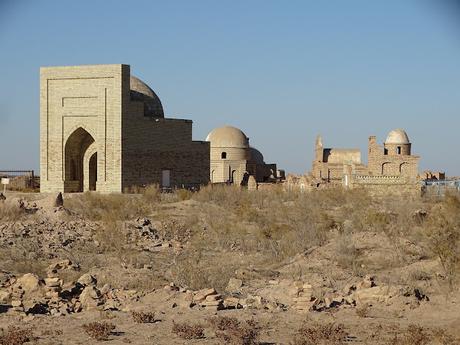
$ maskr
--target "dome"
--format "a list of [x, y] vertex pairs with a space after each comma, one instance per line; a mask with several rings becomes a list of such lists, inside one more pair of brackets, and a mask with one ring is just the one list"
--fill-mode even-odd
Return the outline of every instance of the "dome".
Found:
[[144, 102], [144, 116], [147, 116], [159, 118], [164, 118], [164, 113], [163, 108], [161, 102], [159, 98], [155, 93], [149, 86], [139, 79], [133, 76], [130, 76], [130, 86], [131, 100]]
[[213, 130], [207, 135], [206, 141], [211, 142], [211, 147], [234, 148], [249, 148], [249, 140], [245, 134], [239, 129], [231, 126], [224, 126]]
[[257, 164], [265, 164], [263, 155], [260, 151], [253, 147], [250, 147], [250, 157], [251, 157], [250, 161]]
[[407, 133], [402, 129], [396, 129], [394, 130], [393, 130], [389, 133], [385, 142], [385, 144], [409, 144], [410, 142]]

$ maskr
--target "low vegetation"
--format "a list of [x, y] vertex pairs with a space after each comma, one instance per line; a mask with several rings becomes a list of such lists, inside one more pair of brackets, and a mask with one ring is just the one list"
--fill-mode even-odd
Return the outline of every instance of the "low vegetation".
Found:
[[334, 323], [327, 323], [323, 324], [315, 323], [310, 324], [306, 323], [296, 332], [292, 345], [342, 345], [346, 344], [348, 335], [344, 329], [344, 325], [338, 325]]
[[94, 339], [98, 341], [104, 341], [109, 339], [109, 337], [115, 329], [117, 327], [113, 324], [108, 322], [90, 322], [92, 323], [85, 324], [84, 323], [83, 328], [87, 335]]
[[204, 331], [204, 327], [202, 325], [198, 324], [190, 324], [185, 322], [181, 323], [178, 323], [174, 322], [173, 325], [172, 329], [172, 333], [176, 334], [178, 336], [183, 339], [189, 340], [194, 339], [201, 339], [205, 337]]
[[154, 323], [157, 321], [155, 317], [155, 312], [140, 312], [132, 311], [131, 314], [134, 321], [134, 322], [139, 323]]
[[259, 327], [254, 320], [240, 321], [238, 319], [230, 317], [223, 317], [221, 316], [210, 319], [209, 322], [214, 329], [217, 338], [221, 340], [222, 343], [233, 345], [256, 345], [260, 343], [258, 341], [259, 337]]
[[11, 326], [6, 329], [0, 329], [0, 345], [22, 345], [33, 340], [34, 336], [33, 330], [29, 328], [20, 328], [15, 326]]
[[388, 342], [388, 345], [456, 345], [460, 344], [459, 340], [442, 330], [432, 330], [416, 325], [410, 325], [407, 329], [394, 334], [393, 338]]

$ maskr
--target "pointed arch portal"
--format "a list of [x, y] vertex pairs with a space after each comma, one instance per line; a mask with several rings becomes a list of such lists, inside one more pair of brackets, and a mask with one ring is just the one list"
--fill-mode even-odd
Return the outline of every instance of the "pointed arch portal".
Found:
[[[91, 134], [81, 127], [79, 127], [69, 136], [65, 144], [65, 178], [64, 183], [66, 192], [82, 192], [85, 190], [96, 190], [97, 170], [97, 154], [95, 151], [89, 160], [84, 159], [88, 149], [95, 141]], [[85, 174], [89, 174], [90, 175], [85, 178]], [[89, 182], [88, 186], [83, 185]]]

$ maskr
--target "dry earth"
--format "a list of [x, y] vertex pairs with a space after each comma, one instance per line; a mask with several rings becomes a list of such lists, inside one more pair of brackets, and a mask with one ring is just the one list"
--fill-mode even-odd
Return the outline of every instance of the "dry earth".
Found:
[[[55, 206], [56, 195], [9, 193], [0, 203], [0, 344], [93, 344], [99, 335], [111, 344], [327, 344], [420, 344], [459, 344], [460, 328], [460, 295], [458, 289], [458, 271], [460, 260], [460, 201], [457, 196], [449, 196], [442, 200], [383, 198], [373, 198], [360, 191], [325, 190], [304, 194], [286, 193], [281, 190], [249, 192], [228, 187], [208, 188], [194, 194], [184, 191], [161, 195], [154, 186], [140, 194], [103, 196], [95, 194], [64, 195], [64, 206]], [[105, 323], [110, 324], [105, 332], [99, 329]]]

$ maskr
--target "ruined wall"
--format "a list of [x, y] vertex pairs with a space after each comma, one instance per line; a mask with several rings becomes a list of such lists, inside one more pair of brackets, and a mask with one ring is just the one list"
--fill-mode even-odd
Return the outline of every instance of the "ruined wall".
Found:
[[[345, 163], [339, 163], [335, 164], [331, 163], [324, 163], [314, 162], [312, 175], [316, 178], [326, 180], [332, 182], [341, 182], [344, 174], [344, 165], [348, 165]], [[357, 165], [353, 165], [354, 173], [359, 174], [369, 174], [368, 169], [365, 165], [359, 164]]]
[[414, 181], [406, 177], [396, 176], [384, 176], [352, 175], [350, 178], [349, 188], [362, 188], [369, 192], [372, 195], [393, 195], [413, 197], [421, 196], [422, 190], [422, 186], [418, 181]]
[[347, 149], [325, 148], [323, 147], [322, 138], [318, 135], [315, 145], [315, 158], [312, 164], [312, 168], [311, 173], [314, 178], [338, 183], [342, 182], [344, 165], [349, 164], [353, 164], [357, 173], [364, 174], [368, 173], [368, 169], [361, 162], [361, 152], [357, 149]]

